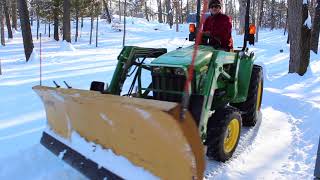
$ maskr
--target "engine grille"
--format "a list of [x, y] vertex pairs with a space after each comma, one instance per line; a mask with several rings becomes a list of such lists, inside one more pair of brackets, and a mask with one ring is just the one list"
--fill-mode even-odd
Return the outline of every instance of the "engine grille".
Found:
[[[183, 92], [186, 79], [186, 77], [182, 75], [175, 75], [173, 71], [173, 70], [169, 73], [158, 73], [152, 72], [152, 79], [153, 89], [163, 91], [170, 91]], [[182, 95], [177, 93], [171, 92], [165, 92], [153, 91], [153, 95], [154, 99], [159, 100], [174, 102], [180, 102], [182, 97]]]

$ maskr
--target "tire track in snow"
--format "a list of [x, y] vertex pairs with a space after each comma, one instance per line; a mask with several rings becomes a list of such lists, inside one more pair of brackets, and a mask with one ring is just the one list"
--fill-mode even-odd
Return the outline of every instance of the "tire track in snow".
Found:
[[254, 128], [243, 128], [238, 147], [232, 159], [225, 163], [207, 160], [206, 179], [253, 179], [266, 178], [266, 179], [283, 176], [279, 174], [279, 170], [288, 159], [289, 150], [287, 147], [291, 144], [293, 135], [291, 131], [292, 126], [289, 122], [290, 117], [284, 113], [276, 110], [271, 107], [266, 107], [262, 111], [263, 120], [258, 123]]

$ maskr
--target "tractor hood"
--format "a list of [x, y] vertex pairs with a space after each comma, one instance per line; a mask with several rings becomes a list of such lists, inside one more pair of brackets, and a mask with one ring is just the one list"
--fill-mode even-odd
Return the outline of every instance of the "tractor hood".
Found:
[[[172, 65], [183, 66], [187, 67], [191, 64], [192, 60], [192, 57], [194, 49], [194, 45], [188, 47], [180, 49], [175, 50], [162, 55], [151, 62], [151, 64], [168, 65]], [[214, 47], [200, 45], [198, 51], [197, 57], [195, 63], [195, 70], [198, 71], [202, 67], [209, 63], [215, 51]]]

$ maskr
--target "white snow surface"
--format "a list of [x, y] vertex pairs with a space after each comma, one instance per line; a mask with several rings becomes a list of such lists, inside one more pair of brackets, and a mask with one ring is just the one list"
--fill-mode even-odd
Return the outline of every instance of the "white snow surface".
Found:
[[312, 28], [312, 24], [311, 17], [309, 12], [308, 10], [308, 15], [307, 19], [306, 19], [304, 24], [307, 28], [311, 30]]
[[[46, 120], [44, 108], [40, 99], [31, 88], [39, 83], [40, 56], [42, 61], [42, 84], [48, 86], [54, 86], [53, 79], [62, 86], [64, 80], [74, 88], [83, 89], [88, 89], [92, 80], [110, 82], [114, 70], [117, 62], [117, 57], [122, 48], [122, 32], [115, 32], [104, 20], [100, 20], [99, 29], [99, 43], [97, 49], [94, 44], [89, 45], [89, 34], [90, 20], [85, 18], [85, 25], [78, 42], [67, 43], [61, 41], [57, 42], [44, 33], [44, 25], [40, 28], [43, 38], [42, 50], [40, 55], [39, 42], [36, 38], [36, 27], [32, 27], [35, 48], [29, 63], [25, 62], [22, 40], [20, 31], [14, 31], [14, 39], [6, 41], [6, 47], [0, 46], [0, 58], [2, 70], [0, 77], [0, 155], [0, 179], [86, 179], [85, 177], [48, 151], [39, 143], [42, 131], [46, 130]], [[264, 67], [264, 91], [262, 105], [262, 110], [258, 124], [252, 128], [243, 128], [241, 138], [237, 149], [233, 157], [226, 163], [217, 162], [207, 159], [205, 179], [312, 179], [315, 166], [316, 153], [320, 132], [320, 55], [311, 54], [310, 66], [307, 73], [302, 77], [296, 74], [288, 74], [289, 47], [286, 43], [287, 38], [281, 30], [270, 31], [269, 29], [262, 29], [259, 35], [259, 42], [254, 46], [249, 47], [257, 57], [257, 63]], [[188, 35], [188, 25], [184, 24], [179, 27], [180, 31], [176, 32], [167, 25], [135, 18], [128, 18], [126, 45], [131, 45], [147, 47], [166, 48], [170, 51], [180, 46], [187, 46], [193, 43], [184, 40]], [[133, 167], [125, 163], [120, 163], [114, 171], [121, 176], [132, 174], [126, 179], [147, 179], [152, 176], [149, 172], [141, 169], [139, 176], [134, 174], [139, 167]], [[235, 47], [241, 46], [244, 38], [233, 33]], [[112, 165], [115, 159], [124, 158], [114, 155], [103, 157], [108, 164]], [[108, 122], [108, 116], [101, 114], [102, 118]], [[75, 33], [75, 24], [73, 23], [72, 38]], [[142, 117], [149, 117], [141, 112]], [[280, 53], [279, 49], [283, 49], [283, 53]], [[100, 166], [105, 162], [99, 162]], [[124, 88], [128, 88], [125, 83]]]

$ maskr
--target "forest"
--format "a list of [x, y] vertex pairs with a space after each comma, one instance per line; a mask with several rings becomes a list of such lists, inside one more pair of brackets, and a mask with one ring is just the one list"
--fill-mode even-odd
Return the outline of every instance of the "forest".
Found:
[[[79, 32], [83, 26], [83, 17], [91, 17], [91, 30], [94, 26], [98, 27], [98, 23], [94, 23], [95, 19], [100, 18], [105, 18], [108, 23], [114, 23], [114, 15], [118, 15], [117, 23], [124, 21], [126, 16], [144, 18], [149, 21], [150, 20], [168, 24], [172, 28], [179, 30], [178, 24], [187, 23], [197, 11], [196, 7], [197, 3], [204, 4], [204, 1], [178, 0], [122, 0], [117, 1], [113, 0], [1, 0], [0, 8], [1, 40], [1, 45], [5, 46], [4, 26], [7, 27], [8, 38], [13, 38], [12, 33], [12, 29], [16, 30], [21, 27], [24, 39], [26, 59], [28, 61], [33, 49], [33, 39], [30, 28], [37, 28], [37, 33], [36, 38], [39, 39], [39, 28], [40, 24], [44, 25], [49, 37], [52, 36], [56, 41], [65, 40], [70, 43], [73, 39], [76, 43], [79, 36]], [[309, 50], [317, 53], [318, 49], [320, 9], [317, 5], [320, 1], [312, 0], [287, 1], [285, 0], [253, 0], [251, 3], [250, 23], [255, 24], [257, 28], [256, 37], [256, 43], [259, 39], [259, 28], [278, 29], [283, 29], [284, 34], [288, 33], [288, 43], [290, 43], [290, 61], [289, 72], [303, 75], [306, 71], [309, 64], [310, 55]], [[244, 21], [246, 0], [223, 0], [223, 12], [233, 18], [233, 28], [240, 34], [244, 33]], [[76, 23], [76, 32], [72, 35], [70, 31], [70, 23]], [[90, 44], [93, 42], [92, 31], [90, 37]]]

